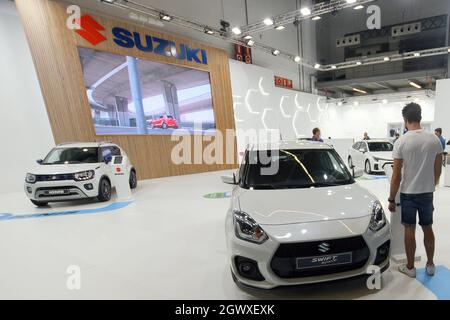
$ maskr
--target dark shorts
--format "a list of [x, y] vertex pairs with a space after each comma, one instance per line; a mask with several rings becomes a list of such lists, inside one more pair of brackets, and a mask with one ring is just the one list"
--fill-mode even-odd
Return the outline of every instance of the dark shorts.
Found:
[[403, 194], [403, 192], [400, 196], [400, 202], [402, 215], [401, 220], [403, 225], [416, 225], [416, 217], [418, 213], [419, 219], [419, 225], [424, 226], [429, 226], [433, 224], [433, 213], [434, 209], [433, 202], [433, 193], [413, 194]]

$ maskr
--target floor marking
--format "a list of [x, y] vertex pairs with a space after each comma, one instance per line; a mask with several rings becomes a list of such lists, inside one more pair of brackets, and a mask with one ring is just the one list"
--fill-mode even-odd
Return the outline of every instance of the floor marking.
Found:
[[215, 192], [217, 193], [212, 193], [204, 195], [203, 197], [208, 199], [212, 199], [227, 198], [231, 197], [231, 192]]
[[90, 214], [100, 213], [118, 210], [127, 206], [133, 202], [131, 201], [124, 202], [115, 202], [103, 207], [86, 209], [65, 211], [40, 213], [22, 214], [0, 213], [0, 221], [22, 219], [41, 218], [59, 216], [73, 215]]
[[424, 285], [428, 289], [434, 294], [435, 294], [438, 300], [450, 300], [450, 271], [447, 267], [443, 266], [436, 266], [436, 271], [435, 275], [431, 277], [426, 274], [425, 268], [417, 269], [416, 279]]

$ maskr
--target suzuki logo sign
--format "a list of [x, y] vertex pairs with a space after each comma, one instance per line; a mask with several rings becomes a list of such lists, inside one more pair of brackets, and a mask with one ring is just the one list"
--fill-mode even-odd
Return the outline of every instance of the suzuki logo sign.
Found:
[[323, 242], [325, 243], [321, 243], [318, 247], [318, 250], [323, 253], [325, 253], [329, 251], [330, 250], [330, 246], [329, 243]]
[[80, 18], [80, 29], [76, 29], [75, 32], [81, 36], [90, 43], [95, 46], [101, 42], [105, 41], [107, 38], [99, 31], [103, 31], [106, 29], [96, 21], [89, 15], [85, 15]]

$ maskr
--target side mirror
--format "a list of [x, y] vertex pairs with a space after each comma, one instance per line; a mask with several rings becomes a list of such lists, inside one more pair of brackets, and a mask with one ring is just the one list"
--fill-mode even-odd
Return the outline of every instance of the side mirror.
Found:
[[112, 156], [110, 155], [108, 155], [104, 157], [104, 162], [107, 164], [112, 161]]
[[364, 153], [366, 152], [365, 149], [362, 148], [358, 150], [361, 152]]
[[228, 184], [236, 185], [237, 184], [235, 175], [234, 173], [231, 175], [222, 175], [221, 178], [222, 182]]
[[353, 178], [358, 178], [363, 176], [364, 172], [364, 170], [355, 166], [353, 166], [352, 171]]
[[39, 159], [35, 161], [40, 165], [42, 165], [43, 161], [43, 159]]

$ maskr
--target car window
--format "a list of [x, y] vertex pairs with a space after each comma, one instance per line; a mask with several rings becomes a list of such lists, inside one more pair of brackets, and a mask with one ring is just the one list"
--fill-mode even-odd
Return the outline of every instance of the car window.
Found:
[[360, 142], [358, 142], [353, 145], [353, 149], [358, 150], [359, 148]]
[[46, 157], [43, 161], [43, 164], [49, 165], [52, 164], [66, 164], [89, 163], [99, 163], [98, 154], [98, 148], [96, 147], [81, 148], [69, 147], [57, 147], [52, 150]]
[[167, 116], [167, 118], [172, 119], [173, 119], [173, 116]]
[[392, 144], [388, 142], [369, 142], [369, 150], [372, 152], [388, 152], [393, 151], [393, 144]]
[[121, 155], [121, 151], [119, 147], [115, 146], [113, 146], [111, 147], [112, 155], [113, 156], [119, 156]]
[[101, 149], [101, 153], [102, 161], [105, 161], [105, 157], [110, 156], [112, 157], [113, 155], [113, 151], [112, 153], [111, 147], [102, 147]]
[[367, 153], [367, 146], [365, 142], [360, 142], [360, 144], [359, 149], [363, 149], [365, 153], [366, 151]]

